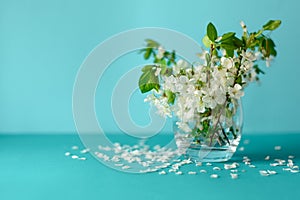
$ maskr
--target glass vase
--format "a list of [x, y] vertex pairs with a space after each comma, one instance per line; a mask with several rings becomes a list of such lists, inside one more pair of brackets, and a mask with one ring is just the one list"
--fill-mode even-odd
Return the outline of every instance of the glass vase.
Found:
[[241, 138], [243, 118], [241, 100], [233, 102], [226, 102], [223, 106], [218, 106], [212, 110], [210, 115], [204, 117], [198, 112], [194, 113], [193, 118], [188, 121], [184, 122], [185, 129], [182, 126], [183, 121], [174, 120], [173, 125], [173, 129], [174, 131], [176, 144], [180, 152], [186, 157], [198, 162], [222, 162], [231, 159], [236, 150]]

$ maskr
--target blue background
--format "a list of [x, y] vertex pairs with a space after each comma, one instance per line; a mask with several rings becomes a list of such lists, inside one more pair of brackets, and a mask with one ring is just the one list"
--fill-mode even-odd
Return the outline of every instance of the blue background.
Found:
[[[276, 1], [272, 0], [261, 1], [255, 0], [242, 2], [237, 0], [217, 1], [163, 1], [159, 0], [143, 1], [81, 1], [77, 0], [67, 1], [56, 0], [48, 1], [29, 0], [25, 1], [6, 1], [0, 0], [0, 133], [71, 133], [76, 131], [72, 116], [72, 91], [77, 72], [84, 59], [95, 46], [109, 37], [122, 31], [135, 28], [146, 27], [161, 27], [173, 29], [188, 35], [199, 42], [204, 34], [207, 23], [211, 20], [218, 28], [219, 32], [240, 30], [239, 20], [245, 21], [250, 30], [254, 31], [270, 19], [281, 19], [283, 23], [280, 29], [272, 33], [272, 38], [277, 42], [278, 56], [270, 68], [265, 70], [267, 75], [261, 78], [263, 83], [259, 86], [255, 84], [248, 88], [243, 99], [244, 111], [244, 133], [263, 133], [300, 132], [300, 126], [299, 119], [300, 85], [298, 81], [300, 72], [297, 48], [300, 44], [299, 11], [300, 5], [299, 1]], [[147, 109], [146, 105], [142, 103], [142, 97], [136, 93], [135, 108], [133, 119], [139, 119], [143, 123], [140, 117]], [[115, 131], [113, 121], [107, 120], [107, 131]], [[97, 115], [104, 118], [110, 114], [100, 110]], [[106, 82], [108, 90], [113, 82]]]

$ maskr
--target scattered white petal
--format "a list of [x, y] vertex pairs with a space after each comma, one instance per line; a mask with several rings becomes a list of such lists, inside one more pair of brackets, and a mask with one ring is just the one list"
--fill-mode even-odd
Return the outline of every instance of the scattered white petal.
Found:
[[72, 155], [71, 158], [73, 159], [77, 159], [80, 158], [76, 155]]
[[161, 171], [160, 170], [159, 175], [165, 175], [167, 173], [165, 171]]
[[277, 172], [272, 170], [267, 170], [267, 172], [271, 175], [277, 174]]
[[279, 166], [279, 163], [270, 163], [270, 166]]
[[72, 146], [72, 150], [78, 150], [78, 146]]
[[236, 169], [230, 170], [232, 173], [237, 173], [239, 171]]
[[286, 171], [291, 171], [291, 168], [284, 168], [281, 170]]
[[256, 166], [251, 164], [247, 166], [251, 167], [249, 168], [256, 168]]
[[299, 170], [290, 170], [291, 173], [299, 173]]
[[266, 156], [265, 159], [266, 160], [270, 160], [270, 156]]
[[237, 150], [242, 151], [246, 150], [245, 149], [244, 147], [241, 147]]
[[203, 169], [199, 171], [201, 172], [199, 173], [207, 173], [207, 171]]
[[196, 166], [202, 166], [202, 162], [196, 162]]
[[82, 160], [86, 160], [86, 158], [84, 157], [80, 157], [77, 159]]
[[250, 140], [244, 140], [243, 144], [247, 145], [248, 144], [250, 143]]
[[290, 159], [294, 159], [296, 157], [292, 155], [289, 155], [288, 158]]
[[233, 163], [231, 164], [224, 164], [224, 169], [228, 170], [229, 169], [233, 169], [237, 168], [238, 164], [237, 163]]
[[212, 174], [211, 173], [210, 178], [217, 178], [220, 177], [216, 174]]
[[234, 173], [230, 173], [232, 179], [237, 179], [238, 178], [238, 174]]
[[88, 149], [84, 149], [79, 152], [83, 154], [90, 152], [89, 151], [91, 150], [87, 148]]
[[70, 156], [72, 154], [69, 152], [65, 152], [65, 156]]
[[194, 171], [189, 171], [188, 173], [189, 175], [193, 175], [198, 174]]
[[182, 171], [178, 171], [174, 173], [177, 175], [182, 175], [183, 174]]
[[121, 167], [123, 168], [121, 169], [127, 169], [132, 168], [130, 166], [126, 165], [125, 165]]
[[115, 163], [114, 165], [118, 167], [120, 167], [124, 165], [123, 163]]
[[299, 166], [294, 165], [292, 168], [293, 169], [299, 169]]
[[212, 166], [212, 164], [208, 162], [208, 163], [205, 164], [208, 166]]
[[218, 171], [222, 170], [221, 169], [220, 167], [213, 167], [213, 170]]
[[274, 150], [278, 151], [282, 149], [282, 147], [280, 146], [276, 146], [275, 145]]
[[279, 163], [285, 163], [287, 161], [280, 159], [275, 159], [273, 160]]
[[265, 176], [269, 176], [269, 173], [265, 170], [261, 170], [259, 171], [260, 175]]

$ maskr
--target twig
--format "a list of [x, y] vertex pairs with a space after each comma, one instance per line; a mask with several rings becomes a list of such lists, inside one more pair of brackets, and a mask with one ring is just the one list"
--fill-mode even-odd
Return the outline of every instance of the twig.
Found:
[[228, 97], [227, 97], [223, 105], [222, 104], [222, 109], [220, 110], [219, 117], [218, 115], [217, 121], [213, 130], [213, 133], [210, 139], [210, 143], [209, 146], [211, 146], [213, 137], [215, 136], [218, 124], [219, 124], [220, 118], [222, 114], [224, 108], [225, 108], [227, 101]]
[[226, 139], [227, 143], [230, 144], [230, 142], [223, 128], [221, 123], [219, 122], [220, 127], [221, 125], [221, 130], [225, 139]]

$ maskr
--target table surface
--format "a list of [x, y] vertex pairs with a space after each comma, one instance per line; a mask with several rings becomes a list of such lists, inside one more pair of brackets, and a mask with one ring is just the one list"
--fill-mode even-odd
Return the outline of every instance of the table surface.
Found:
[[[211, 173], [215, 173], [210, 166], [205, 165], [195, 169], [206, 169], [209, 173], [192, 175], [185, 173], [181, 175], [170, 174], [160, 175], [156, 172], [145, 174], [131, 174], [118, 171], [105, 166], [91, 155], [87, 154], [87, 160], [83, 161], [71, 159], [63, 154], [76, 144], [80, 149], [84, 148], [78, 135], [0, 135], [0, 199], [5, 200], [26, 199], [24, 200], [70, 199], [74, 200], [81, 199], [135, 199], [142, 200], [149, 199], [153, 200], [158, 199], [257, 199], [300, 199], [300, 173], [283, 172], [282, 167], [273, 167], [269, 165], [274, 158], [285, 159], [290, 155], [294, 156], [294, 164], [300, 163], [300, 150], [299, 146], [300, 134], [243, 135], [243, 140], [249, 140], [250, 144], [244, 144], [242, 140], [239, 147], [244, 146], [244, 151], [237, 151], [232, 159], [241, 163], [239, 170], [245, 169], [245, 172], [241, 172], [238, 179], [231, 179], [228, 170], [223, 170], [216, 172], [221, 176], [216, 179], [209, 178]], [[258, 170], [268, 170], [276, 170], [278, 174], [266, 177], [260, 175]], [[248, 156], [257, 168], [252, 168], [242, 163], [243, 156]], [[279, 151], [274, 150], [275, 145], [279, 145], [283, 148]], [[224, 163], [213, 163], [213, 166], [223, 167]], [[272, 158], [268, 161], [263, 159], [268, 155]], [[185, 168], [194, 170], [196, 165]], [[123, 143], [122, 136], [117, 136]]]

